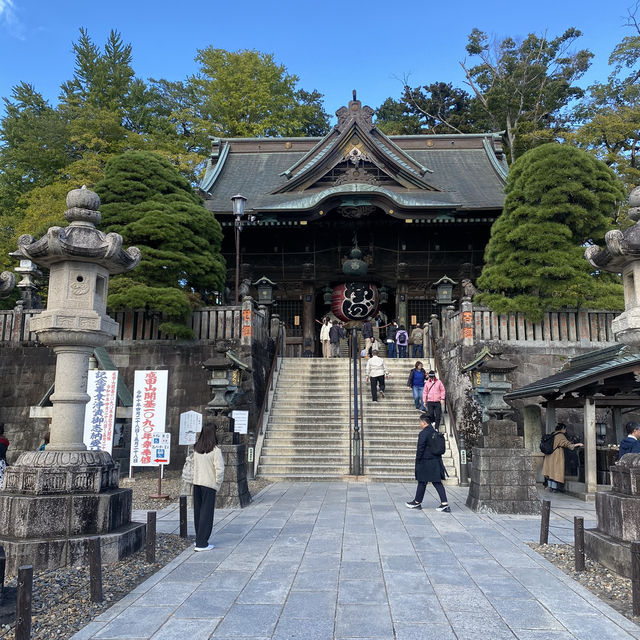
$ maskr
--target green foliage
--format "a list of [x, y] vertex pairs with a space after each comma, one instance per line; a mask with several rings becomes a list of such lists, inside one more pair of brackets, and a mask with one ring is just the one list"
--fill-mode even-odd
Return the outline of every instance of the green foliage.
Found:
[[419, 117], [410, 112], [407, 105], [402, 101], [398, 101], [388, 97], [379, 108], [375, 110], [376, 118], [376, 126], [387, 135], [403, 135], [418, 134], [422, 132], [422, 128]]
[[200, 104], [200, 117], [206, 121], [209, 133], [213, 135], [233, 137], [320, 135], [329, 131], [328, 118], [321, 105], [322, 95], [315, 91], [309, 92], [296, 88], [298, 77], [287, 73], [285, 67], [276, 63], [273, 55], [251, 50], [232, 52], [210, 46], [197, 52], [196, 61], [201, 65], [198, 75], [188, 80], [195, 87]]
[[[573, 85], [587, 70], [593, 55], [586, 49], [570, 54], [569, 49], [582, 34], [579, 30], [570, 27], [562, 35], [552, 39], [531, 33], [520, 43], [509, 37], [498, 43], [492, 43], [484, 32], [474, 28], [468, 39], [467, 52], [472, 58], [472, 65], [461, 62], [468, 83], [474, 93], [478, 107], [482, 110], [489, 126], [495, 131], [504, 130], [508, 151], [513, 162], [527, 149], [548, 141], [564, 128], [561, 111], [571, 100], [581, 97], [583, 90]], [[554, 131], [554, 135], [550, 137], [548, 130]]]
[[626, 193], [623, 186], [611, 170], [588, 153], [571, 146], [553, 143], [541, 146], [529, 151], [513, 164], [507, 181], [504, 211], [493, 225], [490, 240], [485, 251], [485, 264], [477, 285], [481, 291], [477, 299], [499, 313], [521, 312], [534, 321], [539, 321], [545, 311], [588, 306], [596, 308], [617, 309], [622, 307], [622, 287], [617, 276], [607, 273], [594, 273], [584, 257], [585, 245], [601, 242], [613, 223], [613, 218]]
[[193, 299], [207, 303], [213, 302], [215, 293], [223, 288], [225, 275], [225, 264], [220, 252], [222, 233], [220, 225], [193, 192], [189, 184], [166, 159], [147, 151], [131, 151], [112, 158], [106, 164], [103, 178], [95, 187], [101, 198], [102, 227], [105, 232], [115, 232], [122, 235], [125, 246], [136, 246], [142, 251], [142, 260], [137, 269], [114, 279], [108, 302], [111, 309], [144, 308], [162, 312], [167, 319], [175, 324], [185, 320]]

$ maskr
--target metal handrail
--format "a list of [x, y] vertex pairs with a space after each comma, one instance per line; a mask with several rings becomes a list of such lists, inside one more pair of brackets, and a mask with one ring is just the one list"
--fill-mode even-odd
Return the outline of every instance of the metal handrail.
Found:
[[[453, 436], [457, 447], [459, 444], [459, 437], [455, 421], [455, 415], [449, 399], [449, 394], [445, 394], [445, 407], [449, 417], [449, 435]], [[430, 330], [431, 351], [434, 362], [435, 370], [440, 372], [440, 361], [436, 347], [436, 343], [432, 333]]]
[[365, 460], [364, 453], [364, 432], [363, 428], [364, 422], [364, 408], [363, 397], [362, 382], [363, 378], [362, 371], [362, 358], [359, 358], [358, 364], [359, 374], [359, 386], [360, 408], [359, 414], [360, 426], [360, 470], [362, 475], [365, 475], [364, 460]]
[[259, 434], [264, 435], [264, 416], [269, 410], [269, 392], [273, 390], [274, 373], [278, 370], [279, 364], [279, 359], [281, 359], [282, 333], [282, 329], [279, 327], [275, 345], [274, 356], [273, 358], [265, 387], [265, 392], [260, 412], [258, 416], [257, 423], [259, 426]]

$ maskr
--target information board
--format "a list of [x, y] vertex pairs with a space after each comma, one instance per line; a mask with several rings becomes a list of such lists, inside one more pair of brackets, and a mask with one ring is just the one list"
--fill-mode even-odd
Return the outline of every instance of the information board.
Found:
[[151, 432], [151, 451], [152, 465], [156, 466], [170, 463], [170, 456], [171, 434], [168, 432]]
[[197, 434], [202, 430], [202, 414], [195, 411], [189, 411], [181, 414], [180, 415], [179, 445], [195, 445]]
[[232, 417], [234, 420], [234, 432], [242, 434], [248, 434], [248, 419], [249, 411], [244, 411], [236, 410], [232, 412]]
[[111, 454], [113, 446], [114, 427], [116, 410], [118, 371], [108, 371], [93, 369], [88, 371], [87, 393], [90, 397], [85, 410], [83, 441], [88, 450], [101, 450]]

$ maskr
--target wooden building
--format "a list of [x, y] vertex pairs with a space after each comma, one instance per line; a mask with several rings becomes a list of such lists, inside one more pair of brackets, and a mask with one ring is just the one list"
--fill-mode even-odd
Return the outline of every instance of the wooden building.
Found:
[[337, 111], [338, 124], [323, 138], [214, 139], [212, 152], [200, 188], [206, 205], [224, 227], [223, 251], [227, 260], [229, 287], [233, 292], [235, 279], [234, 218], [231, 197], [239, 193], [247, 198], [246, 213], [256, 218], [242, 227], [240, 247], [240, 279], [253, 283], [263, 276], [275, 283], [273, 310], [287, 323], [289, 355], [319, 352], [317, 324], [313, 321], [326, 313], [331, 289], [346, 280], [342, 267], [356, 241], [368, 266], [367, 278], [381, 290], [381, 313], [408, 326], [427, 321], [432, 313], [438, 313], [433, 284], [445, 275], [459, 282], [463, 277], [473, 279], [479, 274], [492, 223], [502, 210], [507, 169], [499, 134], [385, 136], [372, 122], [373, 110], [354, 100]]

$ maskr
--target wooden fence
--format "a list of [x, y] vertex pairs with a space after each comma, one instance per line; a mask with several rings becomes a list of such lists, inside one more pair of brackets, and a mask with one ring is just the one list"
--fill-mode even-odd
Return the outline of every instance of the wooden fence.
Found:
[[[533, 323], [519, 313], [503, 315], [497, 314], [486, 308], [474, 307], [472, 312], [473, 341], [532, 342], [560, 342], [573, 343], [577, 342], [608, 343], [616, 342], [611, 327], [612, 320], [619, 314], [614, 312], [590, 310], [572, 310], [545, 313], [541, 322]], [[458, 311], [445, 319], [443, 328], [446, 338], [451, 342], [461, 341], [463, 337], [463, 312]], [[468, 330], [465, 335], [469, 336]]]
[[[266, 341], [269, 329], [267, 312], [257, 309], [243, 309], [242, 305], [228, 307], [209, 307], [197, 309], [192, 313], [189, 324], [195, 335], [195, 340], [240, 340], [243, 334], [243, 318], [245, 335], [249, 325], [251, 338], [260, 342]], [[159, 314], [140, 310], [115, 312], [109, 315], [120, 324], [116, 340], [168, 340], [174, 339], [159, 330], [159, 325], [162, 321]], [[0, 342], [24, 342], [37, 340], [36, 335], [29, 331], [29, 320], [41, 311], [23, 311], [19, 310], [0, 310]]]

